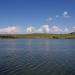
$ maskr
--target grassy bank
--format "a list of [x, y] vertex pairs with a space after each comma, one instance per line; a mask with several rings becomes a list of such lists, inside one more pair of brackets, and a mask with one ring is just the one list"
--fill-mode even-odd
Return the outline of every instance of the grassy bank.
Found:
[[0, 34], [0, 38], [3, 38], [1, 39], [6, 38], [10, 38], [11, 40], [11, 38], [15, 39], [16, 37], [16, 39], [25, 38], [31, 39], [35, 38], [35, 39], [39, 38], [42, 39], [40, 38], [53, 39], [75, 39], [75, 33], [72, 33], [68, 34]]

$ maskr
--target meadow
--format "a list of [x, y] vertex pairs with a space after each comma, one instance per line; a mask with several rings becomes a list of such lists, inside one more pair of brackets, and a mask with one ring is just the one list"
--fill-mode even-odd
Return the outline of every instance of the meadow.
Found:
[[0, 38], [3, 38], [1, 39], [5, 38], [9, 38], [12, 39], [10, 38], [16, 39], [20, 39], [24, 38], [27, 39], [25, 38], [30, 39], [75, 39], [75, 32], [71, 32], [73, 33], [65, 34], [45, 34], [47, 33], [41, 34], [38, 33], [34, 34], [36, 33], [32, 34], [0, 34]]

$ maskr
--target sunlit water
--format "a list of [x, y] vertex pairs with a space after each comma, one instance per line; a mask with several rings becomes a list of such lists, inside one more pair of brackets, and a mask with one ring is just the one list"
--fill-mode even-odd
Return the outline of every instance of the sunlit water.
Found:
[[0, 75], [75, 75], [75, 40], [73, 39], [67, 39], [59, 40], [61, 39], [56, 40], [40, 39], [0, 39]]

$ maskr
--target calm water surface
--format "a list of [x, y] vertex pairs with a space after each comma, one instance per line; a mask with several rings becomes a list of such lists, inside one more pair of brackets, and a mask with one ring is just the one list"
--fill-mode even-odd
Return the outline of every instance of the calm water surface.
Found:
[[40, 39], [0, 39], [0, 75], [75, 75], [75, 41], [74, 39], [68, 40], [69, 39], [59, 40], [61, 39], [56, 40]]

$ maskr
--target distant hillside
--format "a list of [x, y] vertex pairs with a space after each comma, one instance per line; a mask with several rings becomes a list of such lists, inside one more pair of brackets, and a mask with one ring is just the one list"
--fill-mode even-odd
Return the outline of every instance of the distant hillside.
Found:
[[65, 34], [0, 34], [0, 38], [3, 39], [7, 38], [10, 39], [8, 38], [13, 39], [22, 39], [20, 38], [27, 39], [75, 39], [75, 32], [71, 32], [73, 33]]
[[71, 34], [75, 34], [75, 32], [71, 32], [73, 33], [69, 33]]

